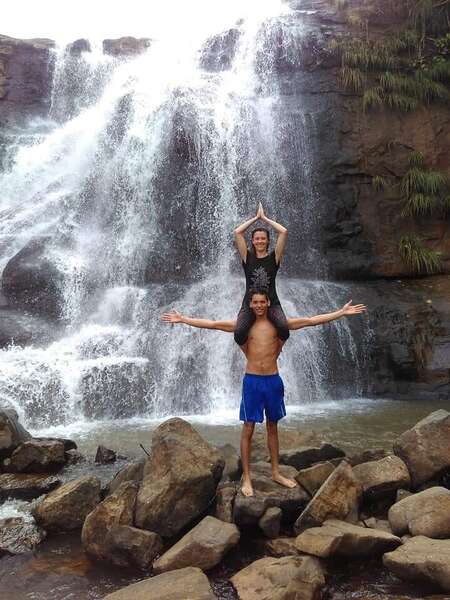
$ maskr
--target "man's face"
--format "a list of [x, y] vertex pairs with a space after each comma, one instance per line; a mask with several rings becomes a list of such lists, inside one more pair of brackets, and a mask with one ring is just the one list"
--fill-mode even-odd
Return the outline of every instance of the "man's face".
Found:
[[253, 236], [252, 238], [252, 242], [255, 248], [258, 252], [266, 252], [268, 248], [269, 242], [267, 235], [267, 233], [263, 231], [256, 231]]
[[253, 294], [250, 302], [250, 306], [256, 316], [264, 316], [267, 312], [269, 305], [270, 307], [270, 302], [264, 294]]

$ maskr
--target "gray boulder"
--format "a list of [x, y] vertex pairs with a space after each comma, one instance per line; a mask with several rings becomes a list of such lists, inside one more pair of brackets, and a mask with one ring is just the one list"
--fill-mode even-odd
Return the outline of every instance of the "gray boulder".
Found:
[[0, 557], [6, 554], [10, 554], [14, 555], [32, 551], [39, 543], [45, 539], [46, 533], [38, 527], [32, 522], [21, 517], [15, 517], [0, 520]]
[[321, 591], [325, 584], [325, 572], [318, 558], [307, 556], [288, 556], [279, 558], [266, 557], [254, 562], [234, 575], [230, 580], [237, 591], [240, 600], [316, 600], [321, 597]]
[[430, 583], [438, 586], [445, 591], [450, 592], [450, 540], [437, 540], [428, 538], [424, 536], [418, 536], [405, 540], [404, 544], [392, 552], [386, 553], [383, 557], [383, 563], [390, 571], [403, 580]]
[[205, 571], [219, 564], [227, 552], [238, 543], [240, 536], [238, 528], [233, 524], [225, 523], [211, 516], [207, 516], [156, 561], [153, 566], [154, 573], [159, 573], [187, 567], [197, 567]]
[[410, 484], [410, 476], [406, 465], [399, 457], [390, 455], [382, 459], [359, 464], [353, 467], [353, 473], [361, 485], [365, 499], [375, 499], [387, 496], [395, 496], [395, 492], [401, 488], [409, 488]]
[[[271, 479], [271, 468], [269, 463], [260, 462], [252, 464], [251, 472], [254, 496], [246, 498], [239, 490], [234, 501], [234, 521], [239, 525], [256, 525], [269, 508], [276, 507], [281, 509], [284, 521], [289, 523], [293, 522], [299, 513], [306, 505], [309, 499], [308, 495], [300, 486], [290, 489], [282, 486]], [[281, 465], [280, 470], [282, 475], [293, 479], [297, 471], [292, 467]]]
[[15, 449], [11, 456], [10, 469], [16, 472], [29, 473], [40, 473], [55, 472], [61, 469], [65, 463], [65, 451], [63, 442], [54, 440], [31, 440], [23, 443]]
[[36, 498], [53, 490], [61, 484], [60, 480], [56, 477], [43, 474], [26, 474], [4, 473], [0, 475], [0, 502], [8, 499], [31, 500]]
[[401, 544], [400, 538], [381, 530], [371, 529], [336, 520], [326, 520], [323, 526], [307, 529], [296, 538], [295, 544], [299, 552], [305, 553], [324, 558], [335, 556], [356, 557], [363, 557], [379, 555], [394, 549]]
[[388, 515], [389, 522], [394, 533], [401, 535], [408, 533], [414, 536], [422, 535], [431, 538], [450, 538], [450, 491], [442, 487], [433, 487], [407, 497], [393, 505], [389, 510]]
[[100, 481], [97, 477], [89, 476], [84, 477], [68, 482], [51, 492], [37, 505], [33, 511], [33, 515], [37, 523], [45, 529], [49, 531], [67, 531], [81, 528], [87, 515], [93, 510], [100, 501], [100, 495], [101, 485]]
[[332, 518], [342, 520], [346, 520], [354, 522], [358, 521], [358, 513], [359, 501], [362, 493], [362, 489], [353, 472], [352, 468], [347, 462], [343, 461], [331, 474], [325, 481], [300, 515], [295, 523], [295, 529], [296, 533], [300, 533], [306, 528], [320, 525], [325, 521]]
[[191, 567], [168, 572], [135, 583], [106, 596], [103, 600], [215, 600], [215, 596], [212, 591], [207, 577], [200, 569]]
[[142, 570], [146, 570], [150, 568], [155, 557], [161, 552], [163, 545], [160, 536], [155, 533], [142, 530], [126, 525], [114, 525], [107, 531], [105, 539], [104, 557], [110, 562], [118, 566], [125, 567], [137, 567]]
[[394, 444], [394, 453], [402, 459], [406, 464], [410, 473], [413, 487], [415, 488], [438, 475], [443, 471], [450, 468], [450, 412], [443, 410], [439, 410], [432, 413], [420, 421], [411, 429], [403, 433]]
[[315, 447], [311, 446], [306, 446], [293, 449], [280, 453], [280, 463], [292, 466], [298, 470], [306, 468], [318, 462], [329, 461], [327, 460], [344, 457], [345, 453], [340, 449], [328, 443], [323, 443], [320, 445]]
[[81, 538], [84, 549], [90, 555], [101, 560], [108, 560], [108, 549], [105, 538], [107, 532], [115, 526], [122, 525], [132, 526], [137, 491], [138, 487], [136, 483], [130, 482], [124, 482], [110, 495], [97, 505], [91, 513], [89, 513], [84, 522], [82, 530]]
[[0, 458], [9, 457], [18, 446], [31, 438], [31, 435], [23, 428], [19, 422], [17, 413], [11, 409], [0, 409]]
[[219, 452], [205, 441], [190, 424], [179, 418], [173, 418], [161, 424], [153, 433], [151, 455], [146, 462], [143, 479], [138, 494], [136, 504], [135, 522], [138, 527], [154, 531], [164, 537], [172, 537], [205, 511], [213, 499], [224, 467], [224, 461]]

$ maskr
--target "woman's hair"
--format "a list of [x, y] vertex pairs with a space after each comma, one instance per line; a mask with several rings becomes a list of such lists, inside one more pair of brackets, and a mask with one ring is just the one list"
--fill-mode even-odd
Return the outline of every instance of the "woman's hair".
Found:
[[268, 250], [270, 243], [270, 234], [268, 229], [264, 228], [257, 228], [252, 231], [251, 236], [252, 243], [251, 244], [251, 251], [256, 254], [256, 252], [253, 244], [253, 240], [255, 233], [259, 232], [263, 232], [266, 233], [267, 239], [267, 250]]

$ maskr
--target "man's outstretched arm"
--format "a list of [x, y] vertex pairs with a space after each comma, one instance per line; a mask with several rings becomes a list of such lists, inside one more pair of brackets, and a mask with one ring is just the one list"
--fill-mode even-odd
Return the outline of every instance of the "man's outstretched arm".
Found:
[[234, 332], [236, 324], [236, 321], [217, 321], [205, 319], [187, 317], [174, 310], [173, 312], [163, 314], [161, 318], [164, 322], [173, 323], [181, 323], [198, 328], [220, 330], [226, 332]]
[[302, 318], [302, 317], [287, 319], [289, 330], [296, 330], [301, 328], [323, 324], [343, 317], [361, 313], [367, 311], [366, 306], [362, 304], [352, 305], [352, 301], [350, 301], [343, 307], [336, 311], [308, 318]]

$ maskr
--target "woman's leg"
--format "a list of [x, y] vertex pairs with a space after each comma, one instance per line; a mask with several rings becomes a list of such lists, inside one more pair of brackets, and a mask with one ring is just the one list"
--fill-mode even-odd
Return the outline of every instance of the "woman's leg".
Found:
[[236, 328], [234, 335], [235, 342], [240, 346], [244, 344], [247, 340], [248, 334], [251, 327], [255, 321], [255, 316], [252, 310], [248, 306], [243, 306], [240, 310], [237, 317]]
[[275, 306], [270, 306], [268, 310], [268, 317], [275, 327], [277, 331], [278, 336], [282, 341], [286, 341], [289, 337], [290, 334], [289, 331], [286, 317], [282, 308], [279, 304]]

